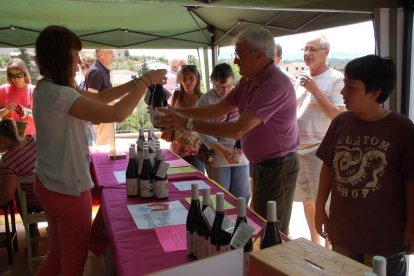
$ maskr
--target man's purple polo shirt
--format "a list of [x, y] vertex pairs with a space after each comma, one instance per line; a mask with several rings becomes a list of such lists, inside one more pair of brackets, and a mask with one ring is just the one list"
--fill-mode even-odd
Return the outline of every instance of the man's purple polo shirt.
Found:
[[252, 114], [263, 122], [251, 130], [241, 138], [242, 148], [246, 156], [251, 163], [258, 163], [267, 160], [283, 156], [296, 150], [299, 144], [299, 132], [297, 124], [296, 111], [296, 97], [294, 88], [289, 78], [271, 63], [265, 69], [259, 77], [253, 80], [243, 77], [232, 91], [225, 98], [228, 103], [237, 107], [240, 114], [246, 112]]

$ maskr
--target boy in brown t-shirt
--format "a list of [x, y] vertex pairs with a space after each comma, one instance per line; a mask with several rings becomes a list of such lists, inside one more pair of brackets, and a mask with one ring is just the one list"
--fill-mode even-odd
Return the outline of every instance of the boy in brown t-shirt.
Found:
[[[383, 108], [382, 104], [388, 97], [395, 85], [395, 66], [392, 60], [373, 55], [369, 55], [355, 59], [348, 63], [345, 69], [345, 86], [342, 91], [346, 107], [349, 111], [338, 115], [332, 122], [325, 137], [316, 154], [323, 162], [316, 204], [315, 222], [318, 233], [324, 237], [329, 237], [333, 245], [333, 250], [369, 265], [373, 255], [381, 255], [387, 257], [387, 275], [405, 275], [407, 270], [404, 254], [413, 253], [414, 246], [414, 124], [406, 117]], [[325, 204], [330, 192], [331, 200], [329, 218], [325, 210]]]

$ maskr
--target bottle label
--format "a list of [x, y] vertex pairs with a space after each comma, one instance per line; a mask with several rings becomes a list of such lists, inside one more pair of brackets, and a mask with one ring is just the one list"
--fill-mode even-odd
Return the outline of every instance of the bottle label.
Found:
[[191, 252], [192, 247], [191, 242], [191, 235], [189, 231], [186, 231], [186, 237], [187, 247], [186, 252], [188, 256], [192, 255], [192, 250]]
[[140, 193], [141, 197], [147, 197], [145, 198], [152, 197], [154, 196], [153, 182], [150, 180], [142, 180], [141, 178], [140, 183]]
[[231, 247], [235, 248], [239, 248], [244, 247], [252, 236], [254, 232], [254, 228], [243, 221], [242, 221], [237, 228], [232, 238], [230, 243]]
[[192, 233], [189, 232], [191, 231], [186, 231], [187, 233], [187, 255], [192, 256], [196, 256], [197, 244], [197, 234], [195, 231]]
[[232, 234], [234, 230], [235, 225], [235, 221], [226, 216], [224, 216], [221, 227], [221, 229], [231, 235], [233, 235]]
[[197, 258], [200, 259], [204, 258], [209, 256], [209, 243], [210, 245], [209, 239], [204, 236], [197, 235]]
[[209, 256], [211, 256], [220, 254], [224, 252], [230, 251], [230, 246], [228, 245], [224, 245], [218, 246], [212, 245], [210, 242], [209, 251]]
[[216, 246], [212, 245], [209, 241], [208, 248], [208, 256], [212, 256], [216, 255]]
[[138, 179], [128, 179], [127, 177], [126, 181], [126, 185], [127, 193], [128, 196], [138, 196], [139, 194], [139, 188]]
[[249, 270], [248, 271], [249, 267], [249, 258], [250, 252], [244, 252], [244, 257], [243, 255], [244, 263], [244, 271], [243, 275], [245, 276], [247, 275]]
[[156, 175], [156, 176], [161, 178], [165, 178], [167, 174], [167, 172], [170, 166], [167, 162], [163, 161], [161, 161], [157, 170]]
[[158, 180], [154, 182], [155, 186], [155, 197], [158, 198], [167, 198], [169, 195], [168, 184], [168, 180]]
[[210, 207], [212, 206], [209, 206], [205, 208], [202, 213], [202, 216], [206, 223], [209, 229], [210, 231], [214, 222], [215, 214], [214, 210]]

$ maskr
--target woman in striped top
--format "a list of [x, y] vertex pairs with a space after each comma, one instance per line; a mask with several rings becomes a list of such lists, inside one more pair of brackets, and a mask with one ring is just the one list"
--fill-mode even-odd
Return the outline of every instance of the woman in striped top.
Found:
[[[18, 176], [28, 175], [34, 173], [34, 169], [36, 157], [36, 139], [32, 136], [27, 136], [22, 139], [18, 138], [16, 125], [13, 119], [5, 119], [0, 122], [0, 153], [3, 154], [0, 161], [0, 175], [1, 179], [0, 190], [0, 205], [3, 205], [12, 199], [16, 189], [17, 181]], [[33, 192], [33, 183], [22, 183], [21, 186], [26, 192], [28, 209], [28, 212], [41, 212], [42, 210]], [[30, 232], [32, 236], [38, 235], [37, 224], [30, 224]]]

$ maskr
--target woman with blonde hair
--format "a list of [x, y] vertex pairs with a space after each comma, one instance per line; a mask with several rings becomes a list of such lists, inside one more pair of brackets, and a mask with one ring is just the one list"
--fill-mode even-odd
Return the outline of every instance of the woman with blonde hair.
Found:
[[8, 83], [0, 86], [0, 119], [10, 118], [14, 119], [19, 126], [19, 122], [23, 122], [26, 126], [24, 134], [27, 135], [33, 135], [36, 133], [32, 115], [33, 101], [32, 92], [33, 94], [34, 87], [31, 83], [31, 77], [28, 69], [25, 63], [20, 58], [14, 58], [9, 61], [6, 67], [7, 77]]
[[[195, 107], [202, 94], [200, 86], [200, 75], [197, 69], [196, 65], [183, 65], [179, 73], [180, 89], [175, 91], [172, 98], [172, 107], [177, 108], [190, 108]], [[189, 129], [181, 130], [174, 131], [174, 135], [171, 144], [172, 151], [181, 157], [198, 170], [204, 173], [205, 167], [203, 162], [196, 156], [201, 143], [198, 133]]]

